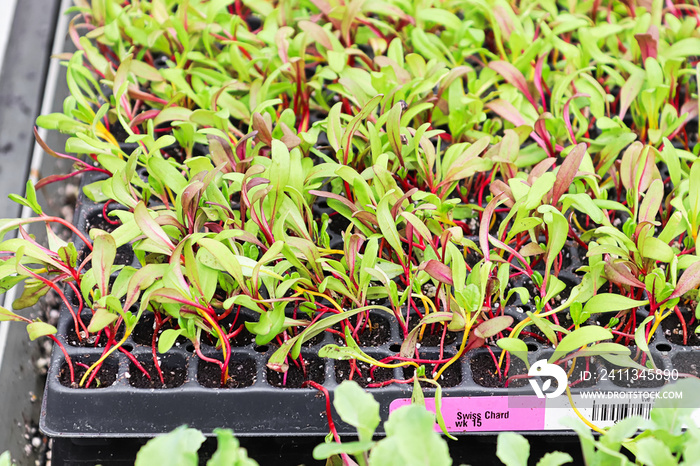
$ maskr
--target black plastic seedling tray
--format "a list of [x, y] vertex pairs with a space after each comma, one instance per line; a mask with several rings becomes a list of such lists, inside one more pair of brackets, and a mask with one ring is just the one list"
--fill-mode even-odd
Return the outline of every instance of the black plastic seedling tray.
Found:
[[[238, 388], [208, 388], [205, 381], [207, 365], [193, 351], [193, 345], [186, 341], [175, 346], [166, 354], [160, 355], [164, 372], [173, 373], [176, 387], [161, 389], [133, 387], [138, 372], [124, 353], [117, 351], [107, 359], [101, 371], [99, 388], [71, 388], [60, 381], [65, 362], [61, 351], [54, 349], [43, 402], [41, 429], [51, 437], [147, 437], [167, 432], [185, 423], [208, 434], [218, 427], [232, 428], [238, 436], [324, 436], [328, 431], [324, 397], [319, 391], [309, 388], [293, 388], [295, 376], [290, 373], [287, 387], [280, 388], [280, 375], [267, 368], [266, 363], [276, 347], [272, 345], [256, 346], [251, 338], [239, 338], [232, 347], [231, 370]], [[478, 411], [500, 397], [508, 397], [508, 403], [521, 397], [535, 398], [533, 390], [526, 381], [521, 379], [518, 387], [492, 388], [480, 385], [474, 376], [473, 363], [480, 360], [491, 361], [491, 356], [484, 347], [467, 353], [447, 371], [441, 383], [446, 404], [450, 406], [445, 418], [456, 417], [455, 407], [464, 412]], [[326, 344], [338, 342], [327, 333], [305, 345], [302, 354], [308, 363], [311, 378], [332, 392], [343, 379], [348, 362], [317, 358], [318, 350]], [[661, 370], [682, 367], [682, 372], [694, 371], [697, 376], [700, 359], [697, 349], [674, 344], [666, 338], [664, 329], [660, 326], [650, 347], [654, 359]], [[103, 348], [91, 346], [75, 346], [69, 337], [74, 331], [71, 313], [64, 306], [58, 326], [58, 336], [74, 361], [92, 363], [101, 356]], [[375, 319], [383, 319], [389, 331], [380, 344], [363, 350], [377, 359], [397, 354], [402, 341], [397, 323], [383, 314]], [[380, 404], [382, 420], [387, 420], [392, 402], [411, 397], [412, 384], [392, 384], [384, 388], [368, 388]], [[621, 381], [600, 380], [601, 374], [610, 369], [600, 359], [590, 365], [594, 380], [588, 387], [575, 386], [571, 391], [575, 394], [583, 390], [634, 390]], [[94, 203], [81, 195], [76, 209], [75, 224], [82, 230], [99, 221], [103, 206]], [[138, 339], [138, 330], [123, 346], [141, 363], [152, 361], [151, 345]], [[566, 252], [571, 260], [558, 276], [572, 286], [579, 281], [574, 271], [579, 265], [577, 248], [571, 246]], [[528, 340], [530, 362], [549, 357], [553, 348]], [[498, 423], [498, 430], [520, 430], [533, 435], [554, 432], [521, 427], [512, 419]], [[412, 369], [384, 369], [384, 378], [404, 380], [413, 376]], [[527, 305], [507, 306], [506, 312], [517, 320], [523, 317]], [[444, 357], [453, 355], [458, 351], [461, 334], [444, 347]], [[424, 358], [439, 357], [439, 348], [422, 345], [419, 351]], [[205, 342], [202, 346], [204, 355], [216, 358], [220, 352]], [[335, 417], [340, 434], [353, 434], [354, 430]], [[121, 260], [133, 264], [133, 256], [127, 245], [121, 252]], [[494, 433], [487, 428], [480, 430], [467, 428], [458, 433]], [[436, 390], [428, 388], [423, 390], [428, 399], [434, 396]], [[96, 177], [86, 176], [82, 185], [95, 181]], [[143, 315], [143, 325], [149, 325], [148, 316]], [[79, 251], [81, 245], [78, 239], [75, 244]]]

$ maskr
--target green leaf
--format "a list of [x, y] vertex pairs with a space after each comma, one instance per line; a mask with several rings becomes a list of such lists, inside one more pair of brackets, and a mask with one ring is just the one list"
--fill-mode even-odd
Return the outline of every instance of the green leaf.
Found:
[[345, 160], [348, 162], [352, 161], [351, 155], [352, 147], [352, 138], [363, 120], [367, 118], [376, 108], [384, 96], [380, 94], [369, 100], [362, 110], [350, 121], [343, 134], [342, 139], [342, 147]]
[[316, 446], [313, 451], [313, 455], [314, 459], [319, 460], [326, 459], [334, 455], [346, 454], [351, 455], [356, 455], [361, 454], [370, 450], [375, 443], [371, 441], [353, 441], [355, 442], [335, 443], [336, 442], [328, 443], [323, 443]]
[[696, 288], [700, 285], [700, 261], [696, 261], [689, 266], [683, 273], [679, 279], [676, 287], [670, 297], [670, 299], [681, 297], [687, 292]]
[[38, 280], [28, 279], [25, 283], [21, 296], [12, 303], [12, 307], [16, 310], [25, 309], [36, 304], [40, 298], [46, 294], [51, 288], [43, 282]]
[[641, 90], [646, 76], [645, 70], [639, 69], [634, 70], [628, 79], [622, 87], [620, 91], [620, 106], [619, 117], [623, 119], [632, 103]]
[[555, 351], [547, 362], [553, 363], [562, 357], [586, 345], [599, 341], [613, 338], [613, 334], [606, 328], [595, 326], [586, 326], [575, 330], [563, 338], [557, 346]]
[[400, 238], [393, 218], [389, 207], [389, 203], [393, 198], [390, 191], [381, 200], [377, 208], [377, 220], [381, 231], [389, 245], [395, 250], [402, 263], [404, 253], [401, 244]]
[[93, 244], [92, 271], [99, 290], [102, 296], [107, 296], [109, 293], [109, 282], [111, 271], [116, 255], [116, 244], [114, 238], [109, 234], [100, 234], [94, 240]]
[[170, 255], [175, 248], [172, 242], [161, 226], [152, 218], [148, 209], [142, 200], [134, 207], [134, 220], [143, 233], [153, 242], [153, 246], [157, 247], [158, 251], [164, 254]]
[[1, 454], [0, 455], [0, 466], [12, 466], [12, 460], [9, 451], [6, 451]]
[[638, 439], [635, 441], [636, 457], [638, 463], [656, 466], [677, 464], [678, 463], [668, 446], [658, 439], [648, 437], [646, 438]]
[[175, 343], [178, 337], [184, 333], [184, 329], [165, 329], [158, 338], [158, 353], [165, 353], [170, 350]]
[[11, 311], [1, 306], [0, 307], [0, 321], [16, 321], [20, 322], [24, 320], [19, 316]]
[[530, 366], [528, 358], [528, 349], [527, 344], [523, 341], [517, 338], [506, 337], [498, 340], [497, 345], [504, 350], [509, 352], [513, 356], [517, 357], [523, 361], [528, 369]]
[[91, 319], [88, 329], [89, 332], [94, 333], [98, 332], [117, 320], [118, 316], [117, 314], [110, 312], [106, 308], [102, 307], [97, 307], [97, 308]]
[[573, 462], [573, 458], [567, 453], [556, 451], [547, 453], [538, 461], [537, 466], [561, 466], [561, 465]]
[[649, 301], [645, 300], [636, 300], [620, 295], [613, 293], [599, 293], [588, 300], [585, 304], [583, 311], [589, 315], [604, 312], [608, 312], [624, 310], [646, 305]]
[[27, 325], [27, 330], [29, 337], [32, 341], [42, 336], [52, 335], [57, 333], [57, 329], [53, 326], [49, 324], [42, 322], [33, 322]]
[[546, 254], [546, 274], [549, 275], [554, 260], [565, 245], [568, 234], [569, 224], [565, 217], [555, 208], [549, 205], [543, 205], [538, 208], [538, 212], [543, 213], [543, 219], [547, 225], [548, 239]]
[[447, 444], [433, 428], [434, 424], [434, 415], [419, 405], [410, 405], [402, 407], [391, 413], [388, 420], [384, 425], [387, 437], [379, 441], [370, 453], [370, 464], [385, 466], [446, 466], [452, 464]]
[[175, 168], [173, 164], [159, 157], [150, 157], [148, 160], [148, 170], [149, 174], [162, 181], [164, 185], [169, 187], [176, 195], [180, 195], [185, 188], [187, 187], [188, 183], [186, 179], [179, 170]]
[[644, 352], [648, 352], [649, 350], [645, 334], [646, 325], [656, 318], [652, 315], [647, 317], [640, 323], [635, 331], [635, 342], [639, 348]]
[[205, 439], [204, 435], [197, 430], [182, 426], [167, 434], [156, 437], [146, 443], [139, 451], [136, 457], [135, 466], [148, 466], [159, 465], [180, 466], [198, 466], [198, 458], [197, 451]]
[[217, 450], [207, 462], [207, 466], [258, 466], [257, 462], [249, 458], [245, 448], [241, 448], [238, 440], [234, 435], [233, 431], [229, 429], [224, 429], [218, 428], [213, 431], [217, 438]]
[[341, 419], [357, 429], [360, 441], [370, 442], [381, 419], [379, 413], [380, 406], [373, 396], [366, 392], [354, 381], [343, 381], [336, 389], [333, 403]]
[[497, 442], [497, 446], [496, 457], [507, 466], [527, 466], [527, 462], [530, 454], [530, 446], [528, 440], [521, 435], [514, 432], [502, 432], [498, 435]]

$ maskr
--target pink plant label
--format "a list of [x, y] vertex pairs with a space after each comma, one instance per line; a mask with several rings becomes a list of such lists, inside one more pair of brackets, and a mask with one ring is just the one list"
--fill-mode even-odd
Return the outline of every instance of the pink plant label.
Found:
[[[519, 396], [515, 397], [501, 396], [484, 396], [480, 397], [442, 397], [442, 412], [448, 432], [509, 431], [536, 431], [545, 429], [546, 399], [540, 399], [535, 396]], [[390, 406], [390, 412], [412, 403], [409, 398], [393, 400]], [[435, 405], [434, 398], [425, 398], [426, 409], [435, 413]], [[441, 430], [436, 422], [436, 432]]]

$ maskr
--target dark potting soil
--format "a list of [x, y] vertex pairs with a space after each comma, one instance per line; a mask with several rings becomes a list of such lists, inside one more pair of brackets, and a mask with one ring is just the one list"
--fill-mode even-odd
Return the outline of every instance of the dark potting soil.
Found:
[[78, 358], [73, 359], [74, 375], [75, 384], [71, 385], [69, 365], [64, 361], [59, 372], [59, 382], [64, 386], [71, 388], [84, 388], [99, 389], [111, 386], [116, 380], [118, 369], [117, 363], [109, 359], [103, 362], [92, 383], [87, 387], [79, 387], [78, 385], [83, 376], [94, 361], [82, 360]]
[[[461, 365], [459, 361], [457, 361], [444, 370], [437, 381], [442, 388], [454, 387], [460, 384], [462, 380]], [[415, 368], [412, 366], [405, 366], [402, 370], [404, 379], [407, 380], [412, 378], [415, 373]], [[425, 376], [428, 378], [433, 378], [435, 365], [433, 364], [422, 364], [425, 368]], [[435, 388], [435, 386], [426, 382], [421, 382], [421, 387], [426, 389]], [[424, 359], [437, 359], [437, 355], [434, 356], [422, 355]], [[444, 354], [444, 359], [450, 358], [454, 355], [448, 354]], [[438, 368], [439, 369], [444, 365], [440, 364]]]
[[362, 375], [358, 375], [357, 370], [352, 374], [352, 378], [350, 378], [350, 361], [341, 361], [343, 360], [335, 362], [335, 377], [337, 382], [340, 383], [346, 380], [353, 380], [358, 383], [361, 387], [366, 388], [371, 383], [377, 383], [389, 381], [393, 378], [393, 369], [380, 367], [376, 368], [372, 373], [370, 370], [371, 366], [367, 363], [362, 361], [357, 361], [356, 365]]
[[[572, 266], [573, 262], [571, 252], [569, 248], [565, 246], [562, 250], [560, 254], [555, 260], [552, 266], [552, 274], [557, 270], [557, 265], [559, 266], [559, 270], [565, 270]], [[535, 256], [540, 259], [532, 265], [532, 269], [544, 274], [546, 264], [544, 258], [544, 254], [539, 256]]]
[[687, 307], [681, 308], [681, 312], [686, 324], [686, 334], [687, 336], [686, 343], [684, 343], [684, 334], [681, 322], [675, 313], [664, 319], [661, 323], [664, 335], [669, 342], [674, 344], [688, 346], [700, 346], [700, 336], [695, 332], [700, 323], [694, 316]]
[[[245, 323], [248, 322], [255, 322], [255, 319], [242, 315], [236, 316], [234, 312], [219, 321], [219, 325], [229, 334], [235, 331], [238, 332], [234, 338], [230, 339], [231, 346], [240, 347], [247, 346], [253, 344], [255, 340], [255, 336], [246, 328]], [[202, 332], [200, 339], [200, 342], [207, 345], [214, 346], [218, 345], [218, 339], [214, 333]]]
[[483, 259], [483, 256], [476, 251], [476, 250], [469, 248], [467, 250], [467, 255], [465, 261], [467, 265], [471, 268], [473, 268], [477, 263]]
[[[134, 258], [134, 253], [131, 244], [125, 244], [117, 248], [114, 261], [114, 265], [132, 265]], [[78, 251], [77, 262], [80, 265], [91, 252], [87, 246]], [[92, 260], [83, 267], [84, 272], [92, 269]]]
[[[510, 366], [506, 377], [500, 377], [496, 369], [496, 364], [490, 354], [486, 353], [478, 353], [470, 359], [470, 365], [474, 381], [479, 385], [490, 388], [504, 388], [507, 377], [518, 375], [524, 375], [528, 372], [524, 362], [517, 358], [510, 357]], [[507, 388], [516, 388], [528, 385], [527, 378], [510, 380]], [[505, 365], [505, 358], [502, 370]], [[497, 359], [500, 356], [496, 354]]]
[[[524, 328], [523, 331], [531, 333], [538, 337], [529, 336], [523, 336], [524, 341], [535, 341], [545, 347], [551, 347], [552, 343], [539, 328], [533, 323]], [[559, 324], [558, 325], [569, 330], [574, 324], [572, 318], [568, 312], [562, 312], [557, 315]], [[551, 315], [545, 319], [553, 324], [555, 323]]]
[[[389, 321], [384, 317], [377, 315], [370, 315], [369, 321], [364, 314], [360, 314], [355, 317], [351, 318], [353, 326], [358, 329], [357, 337], [353, 337], [359, 346], [368, 347], [375, 347], [380, 346], [388, 342], [391, 336], [391, 330]], [[342, 345], [346, 341], [341, 335], [334, 334], [335, 342]], [[342, 329], [339, 323], [334, 328], [342, 333]]]
[[177, 365], [175, 364], [161, 363], [161, 369], [163, 377], [163, 382], [159, 376], [155, 364], [151, 359], [147, 361], [138, 361], [141, 365], [148, 373], [150, 378], [145, 375], [132, 361], [129, 366], [129, 381], [130, 385], [137, 388], [156, 389], [163, 389], [179, 387], [185, 382], [187, 371], [186, 364]]
[[[111, 233], [115, 230], [121, 225], [121, 221], [117, 217], [109, 216], [109, 221], [104, 218], [102, 210], [101, 209], [94, 212], [87, 217], [86, 222], [85, 232], [89, 232], [90, 230], [94, 228], [102, 230], [106, 232]], [[112, 208], [108, 210], [111, 212], [119, 209]], [[110, 223], [115, 222], [117, 223]]]
[[[153, 313], [143, 314], [130, 336], [136, 344], [150, 346], [152, 345], [152, 339], [155, 326], [155, 317]], [[178, 328], [172, 319], [163, 324], [159, 329], [158, 334], [159, 336], [165, 329], [173, 329]], [[181, 336], [176, 339], [175, 345], [184, 345], [188, 340], [185, 337]]]
[[208, 361], [199, 360], [196, 378], [199, 384], [208, 388], [221, 388], [236, 389], [248, 387], [255, 383], [257, 374], [256, 367], [254, 360], [245, 358], [232, 359], [229, 364], [229, 378], [223, 387], [221, 384], [221, 369], [219, 365]]
[[[324, 338], [325, 334], [323, 332], [317, 335], [316, 335], [303, 343], [301, 347], [309, 348], [321, 344]], [[289, 328], [288, 331], [292, 338], [293, 337], [304, 331], [304, 327], [297, 327], [293, 328]], [[267, 344], [275, 348], [279, 347], [279, 343], [277, 339], [274, 339]], [[254, 341], [254, 335], [253, 338]]]
[[289, 363], [289, 368], [286, 374], [275, 371], [269, 368], [266, 369], [267, 380], [270, 385], [280, 388], [302, 388], [303, 383], [307, 381], [313, 381], [320, 384], [324, 382], [325, 374], [325, 365], [324, 361], [318, 358], [311, 358], [304, 358], [305, 372], [293, 362]]
[[700, 354], [694, 351], [692, 352], [684, 352], [676, 354], [672, 359], [673, 368], [677, 370], [681, 374], [689, 374], [696, 377], [700, 377]]
[[[574, 286], [578, 285], [578, 282], [573, 281], [568, 274], [565, 276], [558, 276], [557, 278], [563, 282], [566, 286], [559, 294], [550, 299], [550, 303], [553, 308], [556, 307], [568, 298]], [[530, 299], [532, 300], [534, 296], [540, 296], [540, 292], [532, 280], [528, 278], [514, 286], [521, 286], [526, 288], [530, 294]]]
[[[65, 339], [70, 346], [85, 347], [103, 347], [107, 344], [108, 340], [105, 330], [95, 333], [85, 334], [81, 327], [78, 331], [80, 331], [80, 339], [73, 325], [71, 325]], [[88, 327], [92, 317], [92, 314], [88, 313], [82, 313], [80, 316], [81, 321], [84, 323], [86, 328]], [[119, 342], [124, 335], [124, 326], [122, 323], [117, 330], [114, 339]]]

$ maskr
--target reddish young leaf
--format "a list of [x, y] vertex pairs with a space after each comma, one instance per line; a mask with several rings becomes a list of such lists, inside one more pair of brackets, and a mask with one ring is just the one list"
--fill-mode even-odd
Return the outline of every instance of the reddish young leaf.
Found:
[[620, 90], [620, 106], [619, 117], [623, 119], [631, 104], [640, 92], [646, 76], [645, 70], [637, 70], [632, 73]]
[[334, 199], [342, 203], [349, 208], [352, 212], [356, 212], [358, 210], [356, 206], [350, 201], [346, 198], [340, 195], [333, 193], [325, 191], [315, 190], [309, 190], [309, 194], [316, 196], [329, 198]]
[[611, 282], [624, 285], [640, 288], [645, 288], [645, 285], [633, 275], [629, 269], [622, 263], [606, 262], [604, 266], [605, 275]]
[[660, 223], [655, 221], [656, 216], [659, 212], [664, 196], [664, 191], [663, 182], [659, 179], [654, 179], [650, 185], [640, 206], [638, 218], [638, 223], [647, 222], [651, 223], [658, 226]]
[[500, 61], [493, 61], [488, 64], [488, 67], [500, 74], [507, 82], [515, 87], [522, 92], [534, 108], [537, 109], [537, 105], [528, 88], [526, 79], [522, 74], [515, 66], [508, 62], [498, 60]]
[[474, 332], [477, 337], [486, 339], [496, 335], [512, 325], [514, 319], [510, 316], [505, 315], [503, 316], [499, 316], [485, 321], [478, 325]]
[[429, 261], [421, 266], [425, 272], [433, 278], [437, 280], [442, 283], [452, 286], [453, 285], [452, 274], [450, 269], [451, 268], [439, 261], [434, 259], [430, 259]]
[[681, 297], [687, 292], [696, 288], [700, 285], [700, 261], [696, 261], [687, 268], [681, 276], [673, 293], [671, 294], [670, 299]]
[[556, 180], [551, 192], [552, 205], [556, 205], [563, 194], [567, 192], [573, 181], [579, 169], [588, 146], [584, 143], [580, 143], [574, 147], [564, 160], [558, 171]]
[[648, 32], [644, 34], [636, 34], [635, 37], [639, 45], [642, 57], [642, 62], [645, 62], [648, 57], [657, 58], [657, 48], [659, 36], [659, 31], [655, 26], [651, 26]]
[[162, 247], [164, 253], [169, 252], [175, 249], [175, 247], [161, 226], [152, 218], [148, 209], [142, 200], [136, 206], [134, 210], [134, 220], [144, 234], [158, 245]]

